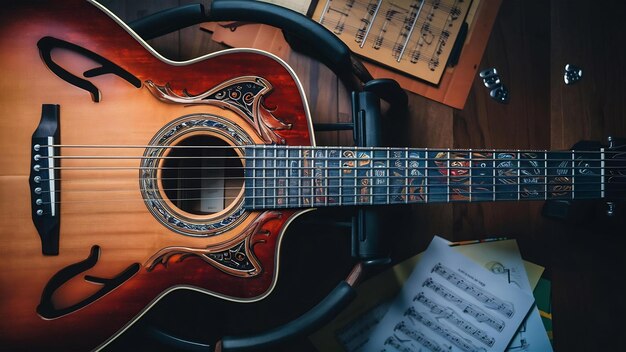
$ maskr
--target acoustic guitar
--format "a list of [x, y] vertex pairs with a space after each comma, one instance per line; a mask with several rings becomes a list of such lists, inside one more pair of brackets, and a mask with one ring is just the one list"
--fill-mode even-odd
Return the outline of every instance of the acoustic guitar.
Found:
[[623, 197], [624, 152], [614, 147], [552, 152], [547, 151], [316, 147], [308, 108], [299, 79], [285, 62], [266, 52], [244, 49], [227, 50], [185, 62], [172, 62], [158, 54], [109, 11], [94, 1], [67, 0], [48, 3], [22, 1], [4, 5], [0, 18], [1, 121], [0, 188], [0, 316], [0, 347], [9, 350], [91, 350], [106, 346], [166, 294], [179, 289], [193, 290], [235, 302], [255, 302], [269, 295], [277, 281], [281, 242], [286, 227], [300, 214], [319, 207], [446, 202], [595, 199]]

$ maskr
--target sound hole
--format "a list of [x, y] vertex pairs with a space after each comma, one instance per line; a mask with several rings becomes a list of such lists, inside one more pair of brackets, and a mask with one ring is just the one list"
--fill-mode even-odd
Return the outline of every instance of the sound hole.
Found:
[[195, 135], [187, 138], [178, 143], [175, 148], [171, 148], [162, 163], [162, 170], [161, 177], [164, 193], [171, 202], [180, 209], [186, 212], [197, 215], [209, 215], [222, 211], [235, 201], [240, 191], [243, 187], [243, 165], [239, 155], [234, 151], [233, 147], [217, 137], [208, 135]]

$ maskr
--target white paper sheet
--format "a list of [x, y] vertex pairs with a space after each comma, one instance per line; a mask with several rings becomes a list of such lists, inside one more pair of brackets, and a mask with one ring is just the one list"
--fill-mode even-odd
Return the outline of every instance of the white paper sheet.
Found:
[[363, 351], [392, 351], [411, 352], [423, 350], [442, 351], [504, 351], [527, 314], [534, 301], [533, 296], [504, 282], [477, 264], [451, 249], [445, 240], [435, 237], [401, 291], [381, 321], [373, 331], [368, 343], [364, 346]]
[[[515, 240], [500, 241], [454, 247], [455, 251], [459, 252], [468, 257], [488, 270], [502, 281], [518, 287], [525, 292], [532, 293], [532, 289], [527, 275], [524, 263], [520, 255], [518, 246]], [[519, 351], [534, 352], [550, 352], [553, 350], [537, 308], [534, 304], [531, 311], [521, 325], [506, 351], [509, 352]], [[475, 246], [480, 246], [480, 251], [476, 250]]]

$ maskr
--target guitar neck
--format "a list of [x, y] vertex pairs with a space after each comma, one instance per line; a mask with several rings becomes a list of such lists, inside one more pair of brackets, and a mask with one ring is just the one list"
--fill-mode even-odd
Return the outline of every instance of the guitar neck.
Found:
[[421, 203], [573, 199], [593, 199], [604, 198], [604, 149], [592, 151], [456, 150], [400, 148], [362, 148], [269, 146], [261, 145], [246, 147], [245, 184], [245, 208], [252, 209], [292, 208], [334, 206], [377, 205]]

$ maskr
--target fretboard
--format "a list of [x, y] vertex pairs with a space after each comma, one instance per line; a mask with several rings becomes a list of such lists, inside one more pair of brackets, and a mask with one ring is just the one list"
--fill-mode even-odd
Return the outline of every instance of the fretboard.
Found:
[[299, 208], [335, 206], [376, 205], [421, 203], [574, 199], [595, 199], [604, 197], [604, 150], [586, 151], [465, 150], [392, 148], [295, 147], [289, 146], [262, 145], [245, 147], [245, 209]]

